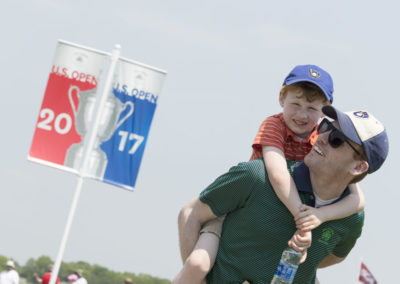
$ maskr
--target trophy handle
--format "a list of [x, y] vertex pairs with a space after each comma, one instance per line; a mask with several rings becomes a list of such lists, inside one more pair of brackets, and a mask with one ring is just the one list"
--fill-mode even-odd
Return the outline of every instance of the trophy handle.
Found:
[[79, 100], [80, 91], [79, 87], [74, 85], [71, 85], [68, 91], [68, 96], [74, 115], [75, 118], [77, 114], [77, 106], [75, 104], [73, 100], [73, 90], [75, 90], [78, 92], [76, 93]]
[[134, 111], [134, 103], [130, 101], [126, 101], [128, 102], [125, 102], [122, 109], [120, 113], [121, 113], [126, 110], [127, 107], [130, 106], [130, 109], [128, 113], [124, 115], [120, 121], [117, 124], [115, 129], [119, 128], [133, 113]]

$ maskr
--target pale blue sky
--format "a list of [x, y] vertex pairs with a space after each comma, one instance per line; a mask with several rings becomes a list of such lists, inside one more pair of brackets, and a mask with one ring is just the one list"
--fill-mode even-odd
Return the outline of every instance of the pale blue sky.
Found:
[[26, 161], [57, 41], [61, 39], [110, 52], [116, 43], [121, 44], [121, 56], [166, 70], [168, 74], [159, 100], [134, 194], [93, 180], [86, 180], [64, 256], [65, 262], [82, 260], [115, 270], [150, 274], [171, 279], [180, 267], [176, 221], [179, 209], [219, 175], [238, 162], [249, 159], [250, 146], [259, 125], [266, 116], [279, 112], [278, 92], [284, 78], [296, 64], [317, 64], [331, 73], [335, 84], [334, 105], [345, 111], [365, 109], [371, 111], [387, 128], [391, 146], [388, 160], [381, 169], [361, 183], [367, 199], [366, 218], [363, 235], [344, 263], [318, 272], [322, 284], [356, 283], [361, 256], [380, 283], [392, 283], [400, 252], [397, 206], [400, 195], [394, 178], [397, 173], [395, 160], [399, 157], [398, 145], [400, 141], [397, 112], [398, 90], [397, 86], [400, 62], [399, 16], [400, 5], [395, 1], [231, 1], [59, 1], [43, 0], [17, 1], [5, 0], [0, 11], [1, 43], [0, 71], [3, 106], [0, 116], [3, 133], [0, 146], [1, 214], [0, 254], [11, 256], [21, 263], [32, 257], [47, 255], [55, 259], [76, 185], [76, 177], [71, 174]]

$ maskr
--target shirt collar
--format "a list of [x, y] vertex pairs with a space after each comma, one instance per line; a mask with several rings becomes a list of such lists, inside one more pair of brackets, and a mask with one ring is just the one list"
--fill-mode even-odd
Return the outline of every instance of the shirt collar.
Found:
[[[309, 168], [306, 166], [304, 162], [299, 162], [295, 164], [294, 172], [294, 176], [293, 178], [295, 183], [298, 190], [299, 191], [308, 193], [314, 195], [311, 183]], [[348, 185], [342, 194], [337, 200], [332, 203], [334, 203], [340, 200], [346, 196], [350, 193], [350, 191], [348, 187]]]
[[309, 193], [313, 193], [313, 190], [311, 184], [309, 169], [305, 164], [304, 162], [299, 162], [295, 164], [294, 175], [294, 181], [299, 192], [300, 191]]

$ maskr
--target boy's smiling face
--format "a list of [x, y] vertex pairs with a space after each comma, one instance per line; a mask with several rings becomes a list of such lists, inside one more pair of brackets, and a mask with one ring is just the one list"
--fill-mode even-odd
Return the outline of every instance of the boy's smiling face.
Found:
[[320, 118], [324, 116], [321, 110], [324, 104], [322, 99], [315, 99], [314, 101], [310, 102], [300, 93], [288, 90], [285, 97], [281, 92], [279, 99], [280, 104], [283, 109], [283, 117], [286, 124], [288, 128], [292, 130], [296, 136], [303, 138], [307, 137], [315, 128]]

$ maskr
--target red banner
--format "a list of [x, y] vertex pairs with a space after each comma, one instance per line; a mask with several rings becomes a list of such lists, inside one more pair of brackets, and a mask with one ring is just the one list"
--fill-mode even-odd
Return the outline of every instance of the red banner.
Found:
[[360, 275], [359, 276], [359, 281], [365, 284], [375, 284], [379, 283], [377, 281], [369, 270], [364, 263], [361, 263]]
[[47, 84], [35, 131], [28, 158], [34, 161], [66, 170], [77, 170], [76, 166], [72, 164], [66, 164], [66, 158], [68, 150], [74, 145], [79, 145], [82, 141], [82, 130], [77, 128], [77, 113], [82, 101], [86, 97], [86, 93], [91, 92], [95, 94], [101, 72], [105, 64], [106, 55], [80, 46], [64, 42], [59, 42], [57, 47], [55, 56]]

